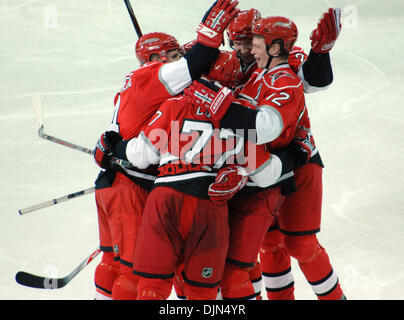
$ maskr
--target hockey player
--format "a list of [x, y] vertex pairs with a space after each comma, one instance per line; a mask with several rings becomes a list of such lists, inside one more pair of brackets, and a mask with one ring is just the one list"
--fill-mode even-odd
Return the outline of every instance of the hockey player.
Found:
[[[344, 298], [338, 279], [330, 264], [328, 255], [318, 242], [315, 234], [319, 231], [321, 211], [321, 203], [322, 185], [321, 181], [322, 163], [310, 132], [310, 123], [305, 108], [299, 119], [296, 135], [310, 157], [310, 163], [295, 171], [296, 177], [297, 192], [287, 197], [279, 216], [279, 225], [283, 233], [284, 240], [274, 241], [269, 240], [264, 243], [262, 261], [263, 268], [281, 268], [290, 263], [289, 254], [297, 259], [302, 270], [319, 299], [339, 299]], [[243, 89], [246, 97], [250, 97], [249, 101], [254, 102], [256, 96], [258, 109], [254, 110], [232, 104], [226, 114], [226, 107], [222, 109], [215, 106], [214, 118], [221, 121], [222, 126], [232, 128], [256, 128], [258, 143], [268, 143], [269, 148], [277, 148], [276, 142], [286, 139], [285, 130], [289, 128], [285, 123], [284, 113], [287, 105], [293, 97], [290, 87], [284, 85], [280, 87], [275, 84], [281, 79], [290, 77], [282, 65], [271, 69], [278, 58], [273, 49], [277, 44], [276, 39], [265, 31], [272, 30], [275, 20], [279, 27], [279, 22], [289, 31], [294, 29], [288, 21], [281, 21], [274, 17], [260, 20], [254, 27], [253, 32], [263, 37], [254, 37], [254, 44], [253, 53], [262, 72], [256, 74], [256, 78]], [[330, 9], [320, 21], [318, 27], [312, 34], [312, 50], [317, 54], [326, 53], [332, 48], [338, 36], [340, 28], [339, 17], [339, 10]], [[289, 267], [281, 272], [271, 272], [267, 273], [270, 292], [283, 292], [274, 298], [293, 298], [293, 284]], [[260, 100], [267, 88], [265, 105]], [[283, 40], [283, 45], [286, 49], [290, 43]], [[259, 82], [260, 77], [264, 80], [264, 84]]]
[[[272, 232], [268, 232], [261, 249], [260, 257], [267, 295], [269, 300], [294, 299], [294, 282], [291, 270], [290, 256], [296, 258], [300, 267], [318, 299], [346, 299], [344, 295], [335, 272], [332, 267], [325, 249], [320, 245], [316, 236], [320, 229], [322, 198], [322, 171], [323, 165], [312, 135], [309, 118], [306, 113], [299, 123], [297, 138], [308, 146], [308, 152], [309, 162], [294, 172], [297, 191], [286, 197], [284, 202], [280, 209], [278, 224], [273, 226]], [[340, 18], [340, 10], [330, 8], [323, 16], [311, 36], [313, 46], [308, 57], [316, 57], [317, 61], [329, 62], [329, 52], [337, 39], [341, 29]], [[321, 69], [313, 75], [316, 80], [316, 86], [308, 86], [307, 92], [311, 92], [320, 86], [324, 78], [320, 73]], [[311, 68], [309, 60], [304, 60], [307, 68]]]
[[218, 47], [222, 44], [224, 29], [237, 13], [237, 1], [220, 0], [215, 2], [206, 13], [197, 29], [197, 44], [183, 57], [178, 60], [178, 42], [171, 36], [160, 33], [147, 34], [140, 38], [136, 45], [136, 54], [142, 66], [126, 77], [124, 86], [114, 99], [115, 106], [113, 119], [108, 134], [103, 134], [97, 143], [94, 153], [95, 162], [103, 169], [96, 181], [96, 197], [100, 234], [100, 245], [103, 252], [103, 257], [95, 272], [96, 299], [134, 299], [137, 295], [137, 280], [131, 272], [137, 232], [149, 188], [155, 179], [151, 172], [134, 169], [124, 169], [116, 165], [110, 165], [108, 147], [123, 138], [128, 139], [137, 136], [153, 115], [163, 101], [178, 94], [193, 81], [206, 72], [219, 53]]
[[[264, 275], [268, 298], [272, 300], [293, 298], [293, 279], [290, 269], [290, 259], [284, 249], [280, 250], [275, 250], [276, 244], [267, 246], [269, 242], [274, 243], [282, 240], [282, 236], [277, 225], [270, 227], [271, 232], [266, 235], [266, 248], [263, 248], [260, 255], [261, 262], [264, 261]], [[294, 46], [292, 50], [289, 54], [288, 62], [293, 71], [298, 75], [303, 82], [305, 93], [311, 93], [328, 87], [333, 80], [333, 76], [329, 53], [329, 51], [311, 50], [308, 57], [301, 48]], [[240, 12], [238, 16], [231, 22], [227, 30], [227, 34], [231, 45], [244, 65], [245, 75], [239, 83], [241, 88], [257, 68], [256, 61], [251, 53], [253, 36], [252, 29], [254, 23], [260, 15], [260, 14], [255, 8], [249, 10]], [[328, 37], [328, 43], [332, 42], [338, 35], [334, 31], [337, 27], [335, 23], [324, 21], [332, 12], [338, 21], [340, 18], [340, 10], [331, 8], [323, 16], [317, 28], [313, 31], [312, 35], [322, 32], [324, 37]], [[261, 270], [260, 262], [258, 260], [256, 267], [250, 270], [252, 280], [257, 294], [261, 292], [261, 284], [260, 280]], [[278, 287], [276, 274], [282, 275], [287, 274], [279, 277], [290, 280], [284, 284], [284, 290]], [[298, 189], [299, 194], [303, 192], [302, 187]], [[278, 251], [281, 251], [278, 258], [275, 258]], [[291, 203], [289, 197], [285, 203]]]
[[[257, 113], [254, 109], [260, 106], [259, 110], [263, 109], [270, 115], [275, 114], [270, 124], [265, 123], [266, 132], [263, 127], [255, 126], [258, 144], [264, 144], [263, 139], [271, 138], [270, 150], [278, 150], [288, 145], [292, 140], [295, 134], [295, 129], [299, 120], [305, 111], [305, 104], [302, 81], [293, 73], [288, 64], [288, 54], [291, 50], [297, 37], [297, 27], [291, 20], [281, 17], [272, 17], [258, 20], [254, 25], [253, 31], [256, 35], [253, 40], [253, 52], [259, 44], [263, 54], [267, 51], [272, 55], [272, 59], [267, 58], [263, 55], [255, 55], [258, 68], [263, 71], [254, 73], [241, 92], [243, 98], [250, 97], [247, 102], [249, 107], [234, 103], [230, 105], [229, 100], [211, 105], [209, 111], [215, 121], [219, 121], [224, 128], [239, 129], [248, 129], [249, 119], [243, 116], [251, 117], [250, 113]], [[229, 222], [231, 230], [229, 250], [221, 288], [223, 299], [244, 299], [255, 298], [255, 291], [249, 279], [248, 269], [253, 267], [258, 255], [260, 246], [272, 221], [272, 217], [280, 207], [283, 197], [284, 190], [289, 189], [293, 179], [290, 175], [286, 175], [281, 178], [280, 183], [267, 189], [262, 189], [240, 200], [240, 195], [229, 204], [230, 216]], [[271, 41], [264, 37], [265, 32], [272, 36]], [[198, 82], [194, 82], [200, 92], [202, 89]], [[280, 87], [282, 91], [278, 93]]]
[[[199, 100], [189, 100], [181, 95], [168, 100], [162, 104], [150, 123], [137, 138], [120, 142], [110, 148], [116, 156], [130, 160], [132, 164], [139, 168], [145, 168], [152, 164], [159, 164], [159, 171], [154, 187], [147, 200], [134, 259], [134, 273], [140, 276], [138, 291], [138, 299], [167, 299], [171, 292], [172, 282], [177, 266], [183, 262], [184, 295], [188, 299], [216, 299], [217, 287], [221, 279], [228, 247], [229, 235], [227, 209], [225, 202], [244, 186], [247, 180], [245, 169], [239, 165], [231, 165], [216, 173], [226, 162], [227, 158], [233, 158], [239, 151], [239, 141], [234, 141], [234, 134], [226, 130], [219, 130], [218, 124], [213, 122], [203, 106], [206, 97], [198, 91]], [[252, 179], [261, 185], [274, 183], [279, 177], [295, 160], [296, 154], [294, 150], [284, 151], [272, 156], [263, 148], [259, 148], [254, 157], [250, 157], [246, 167]], [[222, 52], [208, 75], [222, 81], [228, 80], [227, 75], [235, 75], [234, 70], [239, 70], [239, 61], [233, 54]], [[248, 151], [251, 152], [253, 147], [250, 143]], [[215, 85], [200, 79], [207, 85]], [[275, 198], [267, 203], [279, 200]]]

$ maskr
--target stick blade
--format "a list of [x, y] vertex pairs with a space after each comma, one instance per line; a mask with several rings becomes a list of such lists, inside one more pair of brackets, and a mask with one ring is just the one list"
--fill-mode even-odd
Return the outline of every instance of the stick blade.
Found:
[[53, 278], [48, 278], [35, 275], [23, 271], [19, 271], [18, 273], [17, 271], [15, 278], [16, 282], [20, 284], [21, 285], [33, 288], [42, 289], [58, 289], [64, 287], [65, 283], [59, 279]]

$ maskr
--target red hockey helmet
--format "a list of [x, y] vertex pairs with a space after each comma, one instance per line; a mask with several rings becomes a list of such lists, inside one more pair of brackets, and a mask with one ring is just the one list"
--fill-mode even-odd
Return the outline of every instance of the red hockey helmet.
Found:
[[298, 35], [298, 30], [296, 24], [291, 20], [287, 18], [278, 16], [273, 16], [260, 19], [253, 24], [252, 33], [255, 35], [260, 35], [264, 37], [266, 45], [271, 45], [273, 41], [279, 39], [283, 40], [284, 49], [285, 49], [289, 52], [292, 50], [293, 46], [297, 39]]
[[167, 51], [178, 49], [180, 46], [176, 38], [172, 36], [165, 33], [159, 32], [155, 32], [146, 34], [139, 38], [136, 44], [135, 50], [137, 58], [141, 64], [143, 64], [150, 61], [151, 54], [156, 54], [164, 61], [166, 61]]
[[253, 8], [249, 10], [241, 11], [236, 18], [232, 20], [227, 29], [227, 34], [230, 41], [248, 39], [253, 37], [252, 29], [254, 22], [261, 18], [261, 13], [256, 9]]
[[221, 85], [229, 87], [233, 87], [237, 78], [241, 72], [240, 60], [237, 57], [235, 52], [225, 51], [221, 50], [215, 62], [212, 66], [208, 75], [210, 79], [218, 81]]

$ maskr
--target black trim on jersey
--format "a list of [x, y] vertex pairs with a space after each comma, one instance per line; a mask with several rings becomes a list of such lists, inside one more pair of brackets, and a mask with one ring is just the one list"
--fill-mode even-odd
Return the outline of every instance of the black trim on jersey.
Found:
[[169, 182], [155, 182], [152, 189], [159, 187], [169, 187], [183, 193], [203, 199], [209, 199], [208, 192], [209, 185], [215, 181], [215, 176], [203, 176], [205, 177], [191, 178], [193, 179], [175, 181]]
[[187, 61], [189, 72], [191, 76], [192, 80], [198, 79], [204, 74], [208, 74], [211, 66], [215, 61], [220, 52], [218, 48], [213, 48], [209, 47], [197, 42], [184, 56]]
[[95, 181], [95, 189], [97, 190], [105, 188], [111, 187], [115, 179], [116, 175], [116, 170], [106, 169], [108, 170], [102, 171], [101, 170]]
[[[282, 163], [282, 169], [281, 176], [291, 171], [296, 168], [296, 164], [300, 162], [303, 155], [302, 154], [297, 147], [291, 144], [282, 149], [273, 151], [272, 154], [273, 154], [279, 157]], [[307, 159], [307, 157], [304, 158]]]
[[307, 59], [303, 64], [302, 68], [304, 77], [307, 82], [312, 86], [317, 87], [324, 87], [331, 84], [333, 81], [333, 73], [329, 53], [321, 54], [314, 53], [311, 49]]
[[133, 274], [141, 276], [145, 278], [154, 279], [170, 279], [174, 277], [174, 273], [168, 274], [153, 274], [141, 272], [134, 270], [132, 272]]
[[323, 168], [324, 168], [324, 164], [323, 163], [320, 155], [318, 151], [318, 153], [312, 157], [311, 158], [309, 162], [310, 163], [314, 163], [319, 165]]
[[223, 128], [228, 129], [232, 129], [234, 132], [238, 129], [244, 129], [244, 137], [245, 141], [249, 140], [255, 142], [256, 142], [256, 134], [251, 137], [247, 132], [252, 129], [256, 130], [256, 124], [257, 110], [254, 110], [236, 103], [232, 103], [224, 116], [221, 120], [220, 125]]
[[[95, 182], [95, 189], [97, 190], [105, 188], [111, 187], [115, 179], [117, 172], [120, 172], [133, 182], [139, 186], [147, 191], [151, 191], [155, 180], [144, 179], [140, 177], [133, 176], [126, 172], [123, 168], [116, 164], [114, 164], [109, 168], [100, 172]], [[157, 174], [157, 168], [154, 172], [150, 173], [145, 174], [156, 176]], [[137, 170], [136, 168], [131, 170], [141, 173], [145, 173], [144, 170]]]
[[111, 247], [100, 246], [100, 250], [103, 252], [108, 252], [106, 253], [113, 252], [113, 248]]

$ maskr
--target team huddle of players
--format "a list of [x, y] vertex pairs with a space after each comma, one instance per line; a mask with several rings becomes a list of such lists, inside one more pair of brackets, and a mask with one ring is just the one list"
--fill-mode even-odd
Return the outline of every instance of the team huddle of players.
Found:
[[[178, 298], [186, 299], [260, 299], [263, 279], [268, 299], [294, 299], [294, 283], [291, 268], [291, 256], [297, 260], [302, 271], [319, 299], [345, 299], [336, 274], [333, 270], [328, 255], [315, 236], [320, 230], [322, 194], [322, 161], [312, 135], [305, 94], [325, 88], [331, 84], [333, 77], [329, 53], [341, 31], [340, 10], [332, 8], [323, 14], [311, 36], [311, 49], [308, 56], [295, 45], [298, 33], [295, 23], [287, 18], [278, 16], [262, 17], [257, 9], [240, 11], [236, 0], [218, 0], [208, 9], [197, 29], [197, 39], [181, 46], [173, 36], [158, 32], [143, 35], [136, 43], [136, 54], [141, 66], [126, 76], [123, 87], [115, 96], [113, 117], [109, 130], [102, 134], [95, 147], [94, 159], [102, 169], [96, 181], [96, 198], [102, 259], [95, 271], [96, 299], [122, 299], [155, 300], [168, 299], [174, 286]], [[133, 167], [123, 167], [111, 162], [111, 157], [129, 160]], [[233, 51], [218, 50], [224, 41], [225, 33]]]

